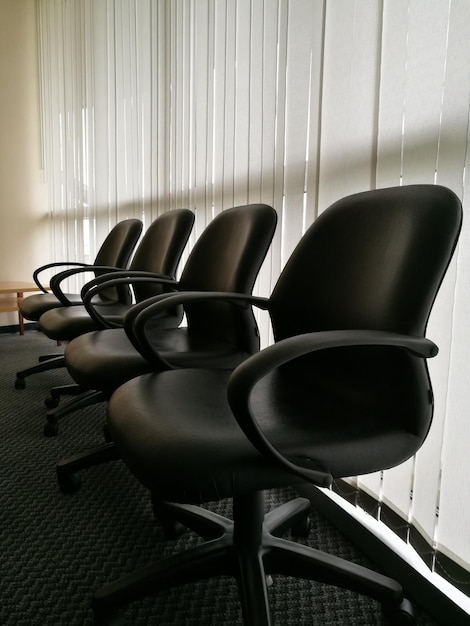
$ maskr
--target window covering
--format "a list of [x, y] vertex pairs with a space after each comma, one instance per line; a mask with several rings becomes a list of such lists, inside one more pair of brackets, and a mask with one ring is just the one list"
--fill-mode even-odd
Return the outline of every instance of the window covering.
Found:
[[[136, 215], [147, 225], [160, 213], [178, 207], [190, 207], [197, 215], [193, 242], [214, 215], [228, 207], [249, 202], [265, 202], [277, 208], [281, 225], [257, 283], [256, 292], [266, 296], [305, 228], [333, 201], [350, 193], [376, 187], [423, 182], [449, 185], [463, 201], [466, 217], [469, 210], [469, 184], [470, 4], [465, 0], [315, 0], [53, 0], [37, 0], [45, 175], [50, 184], [50, 221], [56, 259], [92, 257], [109, 228], [120, 219]], [[459, 566], [451, 575], [456, 586], [470, 592], [470, 463], [469, 459], [470, 423], [468, 419], [470, 364], [470, 231], [465, 217], [460, 244], [429, 322], [428, 336], [440, 346], [439, 356], [429, 362], [436, 397], [435, 418], [429, 437], [416, 457], [394, 470], [348, 480], [355, 499], [419, 548], [430, 566], [444, 573], [450, 564]], [[268, 320], [260, 319], [263, 344], [271, 342]]]

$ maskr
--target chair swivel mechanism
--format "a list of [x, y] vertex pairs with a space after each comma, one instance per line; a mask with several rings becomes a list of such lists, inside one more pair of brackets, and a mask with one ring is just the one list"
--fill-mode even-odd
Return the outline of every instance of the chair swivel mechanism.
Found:
[[[414, 624], [412, 613], [400, 583], [363, 567], [280, 537], [290, 525], [308, 512], [310, 501], [300, 497], [264, 515], [263, 490], [307, 482], [327, 488], [334, 479], [392, 468], [415, 454], [426, 438], [433, 416], [433, 395], [426, 360], [437, 353], [436, 345], [424, 336], [430, 311], [461, 231], [461, 202], [448, 188], [430, 185], [414, 185], [363, 192], [340, 200], [323, 212], [306, 232], [283, 269], [269, 299], [245, 296], [244, 302], [269, 310], [275, 342], [247, 359], [232, 371], [199, 368], [177, 369], [148, 373], [126, 382], [113, 393], [108, 404], [108, 426], [116, 449], [135, 477], [167, 508], [173, 518], [199, 533], [207, 541], [101, 587], [92, 598], [95, 624], [110, 624], [129, 603], [163, 589], [219, 575], [232, 575], [237, 581], [244, 625], [269, 626], [271, 622], [266, 576], [284, 575], [319, 581], [345, 588], [377, 600], [391, 625]], [[197, 505], [228, 498], [233, 500], [233, 521], [223, 518]], [[241, 300], [242, 296], [214, 294], [215, 301]]]

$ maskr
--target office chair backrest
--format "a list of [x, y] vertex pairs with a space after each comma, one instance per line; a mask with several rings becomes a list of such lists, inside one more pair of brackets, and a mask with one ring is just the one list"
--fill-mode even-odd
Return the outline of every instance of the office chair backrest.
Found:
[[[142, 239], [134, 255], [130, 268], [132, 270], [143, 270], [170, 277], [174, 277], [182, 254], [192, 229], [194, 221], [194, 213], [186, 208], [167, 211], [154, 220], [149, 226]], [[133, 287], [136, 301], [139, 302], [169, 290], [163, 285], [156, 283], [137, 283]]]
[[[251, 293], [253, 286], [274, 234], [277, 222], [277, 215], [273, 208], [262, 204], [235, 207], [221, 211], [205, 229], [192, 249], [182, 273], [180, 281], [180, 291], [215, 291]], [[232, 341], [250, 353], [258, 349], [258, 339], [256, 323], [250, 307], [244, 308], [219, 302], [205, 302], [185, 306], [188, 327]]]
[[[141, 221], [137, 219], [127, 219], [121, 221], [114, 226], [108, 234], [100, 247], [95, 259], [94, 265], [98, 265], [121, 268], [126, 268], [128, 265], [133, 252], [142, 232], [143, 225]], [[106, 290], [100, 293], [100, 298], [104, 300], [120, 300], [127, 303], [130, 302], [130, 293], [128, 288], [119, 288]], [[107, 273], [103, 270], [97, 270], [93, 273], [97, 276]]]
[[[321, 214], [306, 233], [288, 261], [272, 294], [270, 309], [275, 339], [323, 330], [379, 330], [423, 337], [434, 300], [455, 248], [461, 225], [461, 203], [454, 193], [443, 187], [431, 185], [414, 185], [359, 193], [338, 201]], [[352, 418], [355, 411], [374, 410], [406, 424], [410, 431], [424, 441], [432, 416], [432, 393], [425, 360], [398, 348], [370, 347], [339, 348], [302, 357], [284, 368], [287, 374], [303, 380], [309, 379], [327, 401], [344, 401]]]
[[430, 310], [455, 246], [461, 220], [461, 205], [455, 194], [443, 187], [432, 185], [414, 185], [363, 192], [347, 197], [333, 204], [314, 222], [297, 247], [286, 265], [272, 294], [272, 315], [276, 339], [311, 331], [348, 328], [385, 330], [423, 336]]

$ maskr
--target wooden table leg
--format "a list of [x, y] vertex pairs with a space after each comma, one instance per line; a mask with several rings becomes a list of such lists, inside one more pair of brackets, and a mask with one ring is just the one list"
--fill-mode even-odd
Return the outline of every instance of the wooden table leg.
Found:
[[17, 292], [17, 297], [18, 313], [19, 329], [20, 335], [24, 335], [24, 319], [21, 312], [20, 308], [20, 304], [23, 298], [23, 292]]

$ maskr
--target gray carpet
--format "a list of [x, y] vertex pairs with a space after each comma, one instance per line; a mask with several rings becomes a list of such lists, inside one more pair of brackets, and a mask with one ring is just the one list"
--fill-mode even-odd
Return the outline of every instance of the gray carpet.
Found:
[[[58, 489], [55, 477], [55, 464], [58, 459], [102, 442], [103, 407], [83, 410], [63, 420], [57, 438], [44, 438], [45, 400], [49, 387], [70, 382], [64, 370], [55, 370], [28, 378], [24, 390], [14, 390], [15, 372], [34, 364], [40, 354], [57, 350], [56, 346], [38, 332], [30, 330], [22, 337], [17, 334], [0, 334], [0, 625], [5, 626], [85, 626], [93, 624], [90, 603], [93, 592], [103, 584], [200, 540], [188, 532], [176, 541], [166, 540], [159, 525], [153, 519], [148, 493], [130, 474], [120, 461], [90, 469], [83, 473], [81, 490], [66, 496]], [[274, 623], [279, 626], [324, 626], [335, 625], [381, 626], [385, 624], [378, 603], [348, 592], [309, 582], [277, 577], [269, 591]], [[236, 625], [242, 624], [235, 583], [223, 578], [166, 591], [130, 606], [126, 612], [126, 623], [133, 626]], [[369, 565], [354, 547], [318, 515], [312, 514], [309, 544], [362, 564]], [[284, 490], [267, 494], [268, 509], [293, 496], [293, 492]], [[435, 622], [418, 609], [418, 626], [435, 626]], [[230, 503], [214, 504], [214, 510], [230, 516]]]

